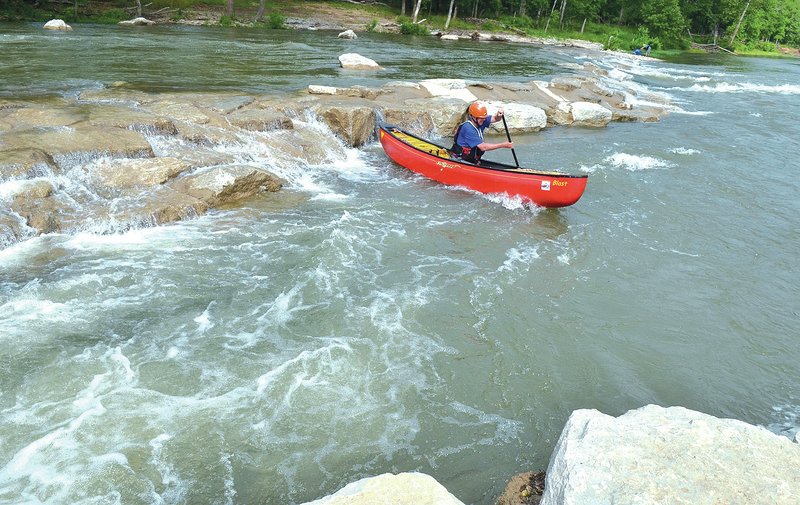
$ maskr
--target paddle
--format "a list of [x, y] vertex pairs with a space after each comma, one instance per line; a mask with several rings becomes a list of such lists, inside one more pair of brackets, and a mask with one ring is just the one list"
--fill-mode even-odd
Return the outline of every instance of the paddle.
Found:
[[[503, 113], [502, 119], [506, 134], [509, 142], [512, 142], [507, 124], [505, 119], [505, 115]], [[515, 152], [514, 148], [511, 148], [512, 152], [516, 165], [517, 169], [520, 166]]]

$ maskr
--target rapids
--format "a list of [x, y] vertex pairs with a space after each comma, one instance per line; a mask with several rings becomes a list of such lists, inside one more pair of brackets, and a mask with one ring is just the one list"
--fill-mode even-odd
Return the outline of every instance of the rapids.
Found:
[[[256, 143], [220, 144], [218, 154], [262, 164], [288, 182], [282, 191], [170, 225], [116, 230], [111, 226], [31, 237], [0, 252], [0, 503], [300, 503], [322, 497], [359, 478], [385, 472], [420, 471], [432, 475], [465, 503], [492, 504], [512, 474], [545, 468], [564, 421], [575, 408], [595, 408], [614, 416], [647, 404], [676, 405], [757, 424], [792, 438], [798, 431], [800, 368], [796, 356], [800, 297], [797, 159], [800, 67], [795, 61], [694, 56], [666, 62], [582, 50], [369, 35], [343, 43], [334, 34], [161, 27], [141, 31], [79, 25], [69, 34], [42, 33], [37, 27], [13, 25], [0, 32], [0, 96], [6, 99], [72, 95], [123, 80], [149, 93], [164, 91], [291, 93], [310, 84], [376, 85], [389, 81], [445, 77], [522, 82], [571, 72], [574, 65], [592, 61], [625, 84], [668, 99], [674, 109], [658, 123], [614, 123], [603, 129], [553, 128], [514, 137], [517, 155], [534, 166], [590, 173], [588, 191], [575, 206], [557, 211], [531, 208], [501, 196], [487, 196], [426, 181], [389, 162], [376, 141], [356, 150], [331, 139], [319, 164], [279, 159]], [[355, 75], [338, 69], [337, 54], [354, 51], [387, 67], [386, 74]], [[147, 136], [154, 151], [173, 148], [165, 136]]]

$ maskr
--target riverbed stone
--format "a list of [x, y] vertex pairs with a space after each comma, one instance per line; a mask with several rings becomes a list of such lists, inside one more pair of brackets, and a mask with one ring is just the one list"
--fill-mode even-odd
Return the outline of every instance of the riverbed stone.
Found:
[[596, 103], [582, 102], [573, 102], [571, 105], [571, 112], [574, 125], [598, 127], [606, 126], [612, 119], [612, 112], [608, 109]]
[[127, 26], [148, 26], [157, 24], [153, 21], [143, 17], [137, 17], [129, 20], [125, 20], [118, 22], [118, 25]]
[[371, 107], [356, 107], [345, 105], [330, 105], [328, 106], [321, 106], [318, 110], [322, 120], [328, 125], [328, 127], [348, 145], [354, 147], [359, 147], [363, 145], [372, 138], [376, 125], [376, 118], [374, 109]]
[[394, 474], [387, 473], [373, 477], [365, 478], [351, 483], [333, 494], [305, 504], [306, 505], [430, 505], [465, 505], [449, 492], [431, 476], [416, 472]]
[[43, 29], [47, 30], [60, 31], [72, 31], [72, 27], [64, 22], [63, 20], [59, 19], [52, 19], [44, 24]]
[[615, 418], [593, 410], [574, 410], [564, 428], [549, 463], [542, 505], [570, 505], [628, 503], [643, 503], [680, 505], [745, 504], [782, 505], [796, 504], [800, 491], [800, 447], [787, 438], [737, 420], [717, 418], [681, 407], [664, 407], [649, 405]]
[[282, 182], [275, 176], [259, 168], [247, 165], [227, 165], [198, 170], [194, 173], [176, 180], [171, 186], [175, 190], [203, 201], [212, 207], [217, 207], [247, 198], [261, 192], [275, 192], [281, 188]]
[[108, 104], [104, 105], [93, 105], [88, 111], [88, 124], [99, 127], [112, 127], [128, 129], [145, 134], [168, 135], [176, 135], [178, 131], [174, 121], [169, 117], [157, 115], [139, 109], [116, 104]]
[[0, 206], [0, 250], [10, 246], [19, 241], [22, 234], [21, 229], [22, 224], [18, 216], [10, 212], [2, 206]]
[[40, 150], [53, 160], [57, 166], [61, 170], [105, 156], [135, 158], [153, 156], [152, 146], [140, 133], [120, 128], [103, 128], [94, 126], [84, 121], [72, 126], [41, 131], [16, 131], [5, 135], [3, 150]]
[[107, 187], [116, 188], [125, 188], [151, 186], [162, 184], [189, 169], [189, 164], [179, 159], [172, 157], [153, 157], [155, 158], [132, 159], [104, 159], [97, 162], [94, 166], [92, 172], [95, 182]]
[[[509, 129], [521, 133], [527, 133], [539, 131], [543, 129], [547, 126], [547, 115], [543, 109], [530, 105], [518, 103], [513, 103], [493, 102], [487, 102], [492, 111], [502, 108], [504, 112], [506, 123]], [[505, 133], [505, 128], [502, 121], [491, 124], [493, 131]]]
[[291, 119], [285, 115], [278, 112], [258, 109], [237, 110], [227, 116], [230, 125], [249, 131], [269, 131], [277, 129], [293, 129], [293, 123]]
[[20, 148], [4, 149], [0, 150], [0, 181], [4, 180], [20, 178], [29, 178], [44, 175], [50, 173], [56, 169], [56, 162], [49, 154], [40, 149], [24, 147]]
[[382, 68], [378, 63], [371, 59], [356, 53], [346, 53], [339, 56], [339, 60], [342, 68], [356, 70], [381, 70]]
[[478, 99], [472, 92], [467, 89], [466, 81], [459, 79], [429, 79], [420, 81], [420, 85], [433, 97], [456, 99], [468, 103]]
[[348, 29], [338, 34], [337, 38], [348, 39], [353, 39], [353, 40], [358, 38], [356, 34], [352, 29]]

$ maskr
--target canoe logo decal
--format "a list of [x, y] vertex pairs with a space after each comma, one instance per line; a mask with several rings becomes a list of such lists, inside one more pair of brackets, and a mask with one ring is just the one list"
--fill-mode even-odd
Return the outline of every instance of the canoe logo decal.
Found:
[[458, 165], [450, 163], [448, 163], [444, 161], [437, 161], [436, 164], [437, 165], [443, 168], [458, 168]]
[[541, 190], [546, 191], [550, 191], [551, 187], [551, 181], [547, 180], [543, 180], [542, 182], [541, 180]]

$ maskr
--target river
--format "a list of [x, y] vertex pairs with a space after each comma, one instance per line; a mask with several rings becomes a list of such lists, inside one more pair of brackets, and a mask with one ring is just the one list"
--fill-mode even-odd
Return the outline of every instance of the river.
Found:
[[[800, 317], [798, 137], [800, 61], [690, 55], [672, 61], [642, 60], [578, 49], [369, 34], [347, 42], [328, 32], [169, 27], [139, 29], [79, 25], [70, 33], [47, 33], [35, 25], [1, 25], [0, 32], [0, 98], [67, 96], [120, 81], [144, 91], [290, 93], [311, 84], [376, 86], [392, 80], [456, 77], [486, 81], [525, 81], [569, 74], [575, 63], [592, 62], [672, 101], [673, 111], [658, 123], [614, 123], [601, 129], [559, 127], [514, 137], [517, 155], [524, 164], [590, 174], [587, 192], [575, 206], [558, 210], [532, 209], [508, 198], [482, 195], [429, 182], [390, 162], [376, 141], [322, 165], [294, 164], [262, 154], [263, 166], [290, 181], [282, 192], [176, 224], [104, 234], [77, 232], [31, 238], [0, 251], [0, 503], [95, 504], [270, 504], [301, 503], [329, 494], [355, 479], [387, 472], [420, 471], [432, 475], [464, 503], [492, 505], [512, 474], [545, 468], [565, 421], [574, 409], [596, 409], [614, 416], [648, 404], [675, 405], [759, 425], [793, 438], [800, 427]], [[354, 51], [380, 62], [385, 72], [341, 71], [337, 56]]]

